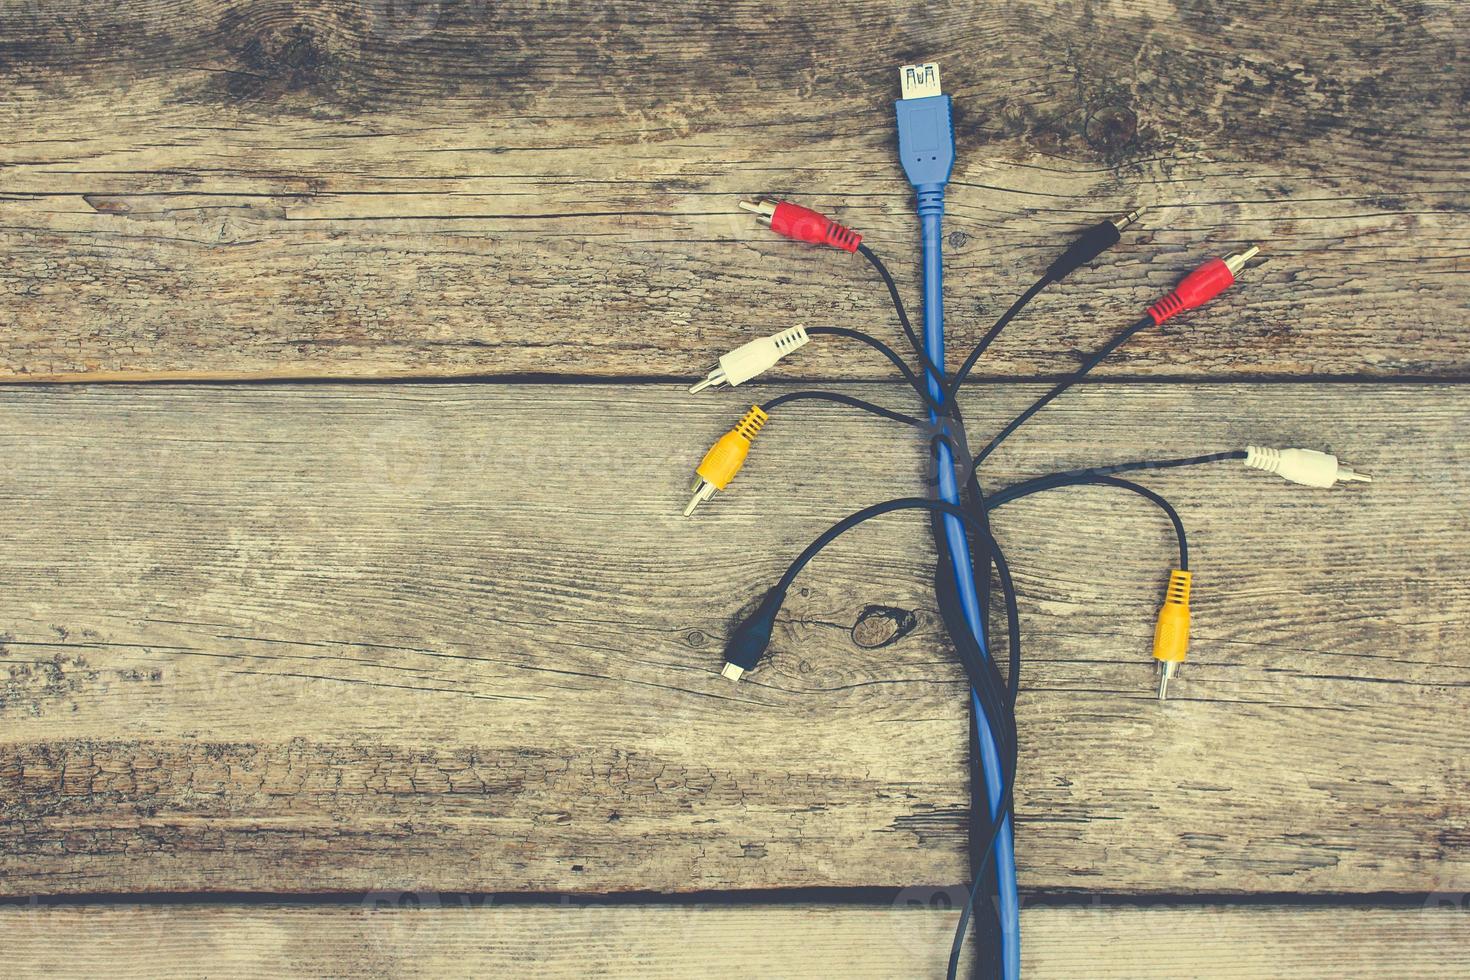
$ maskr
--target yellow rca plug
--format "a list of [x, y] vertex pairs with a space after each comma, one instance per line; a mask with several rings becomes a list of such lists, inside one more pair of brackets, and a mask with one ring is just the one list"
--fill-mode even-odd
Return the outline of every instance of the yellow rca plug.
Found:
[[699, 504], [710, 499], [716, 491], [724, 490], [744, 465], [751, 443], [768, 419], [768, 414], [758, 406], [752, 405], [738, 423], [712, 446], [696, 469], [696, 477], [691, 487], [693, 494], [683, 516], [690, 516]]
[[1166, 700], [1168, 685], [1180, 665], [1186, 659], [1189, 642], [1191, 573], [1183, 570], [1171, 570], [1163, 605], [1158, 615], [1153, 646], [1153, 657], [1159, 662], [1160, 670], [1158, 697], [1160, 701]]

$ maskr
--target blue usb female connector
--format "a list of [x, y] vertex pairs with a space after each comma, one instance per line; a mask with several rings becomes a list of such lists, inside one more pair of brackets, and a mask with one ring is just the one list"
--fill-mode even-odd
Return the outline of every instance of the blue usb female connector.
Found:
[[938, 192], [942, 205], [943, 190], [951, 175], [955, 159], [951, 97], [942, 93], [937, 64], [904, 66], [901, 73], [901, 99], [895, 103], [899, 140], [899, 156], [906, 175], [919, 193]]

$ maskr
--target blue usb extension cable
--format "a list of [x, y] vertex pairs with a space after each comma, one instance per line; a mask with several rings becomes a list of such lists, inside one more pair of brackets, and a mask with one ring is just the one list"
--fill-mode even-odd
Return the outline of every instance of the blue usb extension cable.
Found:
[[[922, 237], [923, 339], [928, 358], [942, 371], [944, 352], [942, 281], [942, 223], [945, 189], [954, 166], [955, 152], [950, 97], [942, 93], [937, 64], [910, 65], [901, 69], [902, 97], [895, 104], [901, 164], [915, 190]], [[976, 713], [978, 746], [993, 821], [1003, 821], [994, 838], [993, 859], [998, 881], [1003, 973], [1006, 980], [1018, 980], [1020, 971], [1019, 905], [1010, 814], [1004, 812], [1004, 775], [991, 724], [977, 694], [971, 690], [972, 710]], [[979, 598], [964, 523], [950, 513], [943, 518], [959, 598], [966, 621], [983, 653], [988, 656]], [[959, 495], [949, 443], [937, 443], [937, 492], [940, 500], [958, 505]], [[938, 401], [946, 396], [944, 380], [928, 373], [929, 392]], [[938, 424], [938, 416], [931, 410], [930, 418]]]

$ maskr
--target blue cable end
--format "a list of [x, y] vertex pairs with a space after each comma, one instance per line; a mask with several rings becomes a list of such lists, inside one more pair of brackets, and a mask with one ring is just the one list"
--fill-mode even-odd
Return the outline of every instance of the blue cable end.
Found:
[[916, 98], [904, 98], [895, 102], [900, 161], [911, 184], [920, 191], [940, 189], [949, 181], [955, 162], [955, 142], [952, 122], [951, 97], [944, 93]]

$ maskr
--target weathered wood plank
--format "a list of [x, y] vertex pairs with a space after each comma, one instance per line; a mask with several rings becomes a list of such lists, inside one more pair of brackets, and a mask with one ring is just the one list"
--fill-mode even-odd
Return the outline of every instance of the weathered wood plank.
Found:
[[[921, 451], [887, 426], [808, 406], [777, 413], [738, 483], [693, 521], [678, 517], [691, 466], [741, 403], [645, 386], [311, 386], [10, 389], [0, 393], [0, 635], [6, 670], [0, 718], [0, 889], [10, 894], [200, 890], [672, 890], [955, 882], [963, 876], [965, 730], [961, 675], [938, 643], [920, 521], [901, 518], [853, 532], [798, 581], [768, 664], [738, 686], [719, 678], [721, 638], [733, 618], [825, 524], [853, 508], [918, 487]], [[1330, 446], [1379, 482], [1333, 493], [1308, 491], [1238, 467], [1146, 475], [1190, 521], [1197, 585], [1194, 654], [1169, 705], [1153, 702], [1148, 636], [1171, 548], [1158, 515], [1137, 501], [1081, 490], [999, 512], [998, 531], [1016, 569], [1029, 642], [1020, 717], [1019, 859], [1025, 887], [1143, 892], [1421, 891], [1470, 872], [1470, 737], [1461, 723], [1470, 693], [1470, 536], [1463, 507], [1470, 394], [1455, 386], [1090, 386], [1045, 411], [996, 459], [992, 482], [1064, 466], [1266, 443]], [[976, 426], [993, 426], [1037, 389], [990, 385], [972, 409]], [[892, 644], [862, 616], [871, 605], [916, 613], [916, 629]], [[896, 404], [891, 388], [851, 389]]]
[[[942, 977], [953, 921], [949, 913], [856, 907], [750, 906], [460, 906], [430, 894], [428, 911], [395, 908], [392, 894], [371, 895], [363, 907], [41, 906], [0, 908], [0, 949], [11, 977], [242, 977], [481, 976], [594, 977], [829, 977], [837, 967], [845, 977]], [[1299, 906], [1101, 907], [1029, 908], [1023, 912], [1023, 967], [1027, 977], [1178, 980], [1185, 977], [1400, 978], [1463, 977], [1470, 969], [1470, 936], [1463, 909], [1357, 908]]]
[[[957, 345], [973, 340], [1075, 228], [1140, 203], [1156, 209], [1101, 268], [1083, 271], [996, 348], [989, 370], [1008, 375], [1061, 371], [1204, 256], [1253, 240], [1269, 258], [1206, 319], [1138, 340], [1104, 370], [1120, 375], [1465, 374], [1470, 367], [1466, 262], [1467, 10], [1454, 4], [1244, 2], [1220, 10], [1156, 1], [1105, 6], [1056, 2], [925, 4], [921, 15], [900, 3], [631, 4], [296, 2], [166, 1], [147, 8], [11, 1], [0, 12], [0, 327], [0, 378], [463, 375], [538, 372], [610, 375], [693, 375], [750, 334], [796, 322], [888, 323], [885, 297], [860, 262], [775, 241], [734, 207], [738, 196], [767, 191], [794, 194], [859, 226], [910, 283], [915, 231], [892, 147], [893, 68], [908, 58], [940, 58], [956, 102], [963, 155], [949, 197], [950, 331]], [[787, 375], [879, 377], [885, 365], [814, 348]]]

